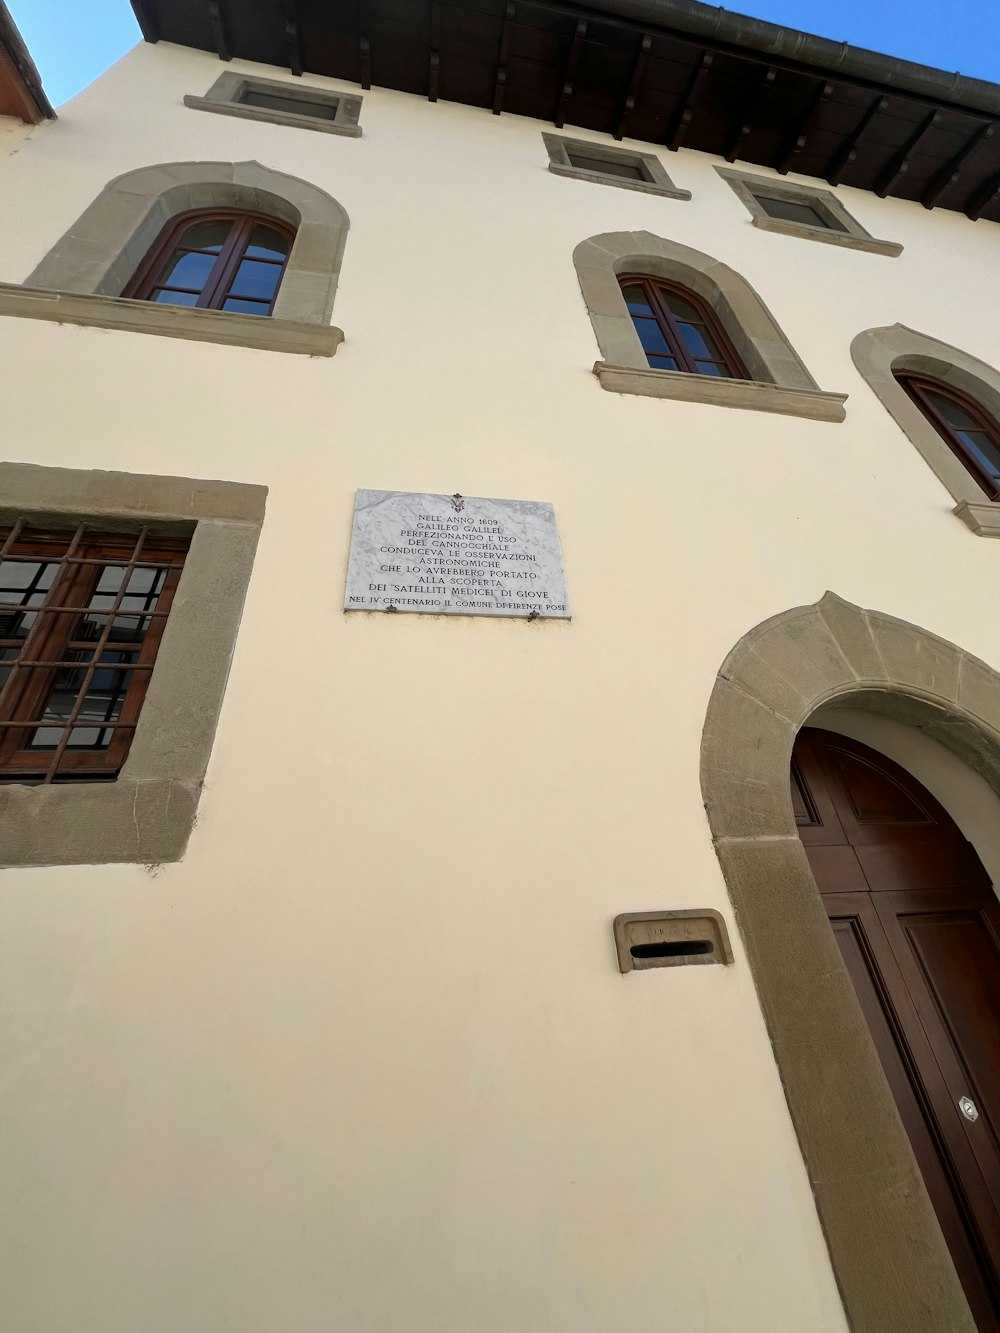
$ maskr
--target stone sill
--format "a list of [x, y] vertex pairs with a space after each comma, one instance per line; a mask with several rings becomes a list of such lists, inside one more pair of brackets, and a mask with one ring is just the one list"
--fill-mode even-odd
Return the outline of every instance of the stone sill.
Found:
[[0, 317], [30, 318], [89, 327], [111, 329], [313, 356], [333, 356], [345, 335], [336, 327], [284, 319], [165, 305], [118, 297], [57, 291], [0, 283]]
[[891, 257], [897, 257], [903, 250], [902, 244], [881, 240], [871, 237], [864, 237], [819, 226], [811, 226], [786, 220], [767, 217], [759, 217], [752, 220], [753, 225], [760, 229], [784, 235], [814, 240], [843, 247]]
[[990, 538], [1000, 538], [1000, 503], [960, 501], [952, 510], [978, 536]]
[[225, 115], [255, 120], [290, 127], [317, 131], [347, 137], [362, 137], [362, 128], [357, 124], [340, 124], [317, 117], [283, 112], [226, 101], [186, 94], [183, 99], [185, 107]]
[[693, 197], [690, 191], [661, 185], [653, 181], [643, 181], [630, 179], [550, 161], [548, 165], [549, 170], [559, 176], [608, 185], [673, 199], [687, 201]]
[[848, 395], [817, 390], [783, 387], [774, 384], [660, 370], [625, 367], [597, 361], [593, 368], [602, 388], [611, 392], [697, 402], [720, 406], [769, 412], [831, 422], [842, 422], [846, 415], [843, 405]]

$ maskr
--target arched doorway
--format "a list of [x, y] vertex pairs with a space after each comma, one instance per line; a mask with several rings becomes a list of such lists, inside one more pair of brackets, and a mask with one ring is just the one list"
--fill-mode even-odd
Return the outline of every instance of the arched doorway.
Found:
[[753, 979], [851, 1333], [975, 1333], [975, 1323], [858, 998], [830, 925], [789, 800], [789, 769], [795, 737], [819, 709], [836, 704], [906, 725], [951, 751], [953, 758], [1000, 796], [1000, 673], [954, 644], [898, 618], [860, 608], [828, 592], [819, 602], [783, 612], [747, 631], [724, 660], [712, 690], [702, 738], [701, 785], [711, 834]]
[[980, 1333], [1000, 1333], [1000, 905], [978, 856], [944, 809], [911, 775], [877, 751], [831, 731], [807, 726], [796, 737], [791, 766], [791, 791], [797, 826], [824, 905]]

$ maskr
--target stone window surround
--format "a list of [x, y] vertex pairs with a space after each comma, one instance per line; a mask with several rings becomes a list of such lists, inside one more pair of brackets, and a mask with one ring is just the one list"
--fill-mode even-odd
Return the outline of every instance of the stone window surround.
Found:
[[[329, 324], [349, 225], [347, 213], [335, 199], [308, 182], [252, 162], [180, 162], [146, 166], [113, 179], [35, 268], [24, 284], [0, 284], [0, 316], [26, 317], [312, 355], [332, 356], [343, 339], [343, 332]], [[184, 212], [216, 207], [249, 209], [274, 215], [297, 229], [272, 316], [262, 317], [125, 299], [119, 295], [170, 219]]]
[[[779, 177], [772, 178], [754, 175], [731, 168], [716, 165], [715, 170], [730, 186], [750, 213], [752, 224], [762, 230], [819, 241], [844, 247], [892, 257], [898, 256], [904, 247], [900, 244], [875, 238], [854, 218], [832, 191], [796, 183]], [[833, 218], [844, 230], [840, 230], [772, 217], [764, 209], [758, 198], [758, 194], [807, 205]]]
[[180, 860], [190, 836], [218, 721], [265, 508], [266, 487], [221, 481], [69, 469], [0, 462], [0, 516], [28, 515], [38, 522], [60, 525], [88, 521], [107, 529], [134, 529], [143, 522], [167, 533], [194, 533], [128, 757], [116, 781], [44, 785], [0, 784], [0, 867], [141, 862], [151, 864]]
[[[203, 96], [185, 95], [183, 104], [190, 108], [349, 137], [360, 137], [363, 132], [358, 122], [363, 99], [359, 95], [294, 83], [261, 78], [232, 72], [223, 72]], [[297, 114], [244, 104], [241, 99], [247, 91], [257, 91], [289, 97], [325, 108], [335, 105], [336, 111], [333, 121], [304, 113]]]
[[788, 785], [792, 744], [798, 731], [821, 706], [835, 700], [901, 720], [947, 746], [1000, 793], [1000, 674], [951, 643], [897, 618], [861, 609], [828, 592], [820, 602], [781, 613], [746, 633], [717, 674], [702, 740], [702, 793], [715, 847], [737, 919], [850, 1328], [856, 1333], [883, 1333], [890, 1328], [916, 1333], [976, 1333], [971, 1315], [795, 826]]
[[[543, 131], [542, 136], [549, 158], [548, 169], [558, 175], [681, 200], [691, 200], [691, 191], [676, 188], [656, 154], [593, 141], [575, 139]], [[570, 161], [570, 150], [584, 153], [590, 157], [610, 162], [620, 162], [638, 166], [646, 175], [647, 179], [640, 181], [615, 176], [576, 166]]]
[[[848, 395], [821, 391], [756, 291], [742, 276], [709, 255], [646, 232], [622, 232], [597, 235], [582, 242], [574, 249], [573, 258], [585, 302], [603, 358], [592, 368], [602, 387], [612, 392], [676, 399], [839, 422], [845, 419], [844, 401]], [[617, 280], [620, 273], [644, 273], [686, 286], [707, 302], [719, 318], [753, 380], [749, 381], [650, 369]]]
[[995, 419], [1000, 422], [1000, 371], [951, 345], [899, 324], [863, 331], [852, 340], [851, 352], [856, 368], [956, 502], [953, 511], [977, 536], [1000, 538], [1000, 502], [990, 500], [936, 429], [893, 376], [895, 371], [926, 375], [960, 390], [977, 401]]

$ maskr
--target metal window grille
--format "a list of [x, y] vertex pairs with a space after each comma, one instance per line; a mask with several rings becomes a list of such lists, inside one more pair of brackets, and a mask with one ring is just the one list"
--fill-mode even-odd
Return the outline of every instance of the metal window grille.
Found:
[[0, 781], [26, 783], [114, 780], [127, 755], [190, 539], [154, 536], [147, 527], [129, 534], [100, 533], [83, 524], [69, 531], [37, 530], [22, 519], [0, 530]]

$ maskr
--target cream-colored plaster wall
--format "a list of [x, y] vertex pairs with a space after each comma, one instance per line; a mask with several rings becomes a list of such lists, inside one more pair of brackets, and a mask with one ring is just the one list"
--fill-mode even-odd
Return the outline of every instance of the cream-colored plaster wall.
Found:
[[6, 116], [0, 116], [0, 162], [18, 150], [34, 127], [27, 125], [18, 118]]
[[[1000, 546], [975, 538], [950, 512], [952, 502], [853, 368], [848, 347], [859, 328], [900, 321], [997, 361], [1000, 320], [987, 283], [997, 229], [844, 189], [839, 194], [870, 232], [906, 245], [896, 260], [759, 232], [706, 156], [660, 155], [689, 204], [557, 177], [547, 171], [540, 123], [377, 90], [365, 94], [360, 141], [186, 110], [182, 95], [204, 93], [220, 69], [212, 57], [163, 45], [136, 49], [6, 163], [0, 202], [0, 280], [21, 282], [111, 177], [150, 162], [249, 158], [315, 182], [344, 204], [352, 220], [334, 318], [347, 337], [333, 361], [0, 318], [5, 457], [45, 464], [174, 473], [268, 484], [268, 511], [200, 816], [186, 859], [152, 874], [132, 866], [9, 871], [0, 886], [0, 1135], [6, 1161], [0, 1252], [13, 1257], [4, 1285], [5, 1322], [20, 1333], [274, 1332], [477, 1333], [844, 1333], [838, 1295], [699, 797], [699, 741], [711, 684], [727, 650], [760, 619], [833, 590], [852, 601], [916, 622], [1000, 666], [994, 582]], [[724, 259], [756, 286], [822, 387], [851, 393], [843, 425], [605, 393], [589, 371], [598, 354], [570, 257], [581, 238], [621, 229], [648, 230]], [[549, 500], [556, 506], [574, 612], [572, 624], [341, 613], [354, 490], [356, 486]], [[736, 965], [618, 975], [609, 922], [620, 911], [703, 906], [722, 910], [733, 933]]]

